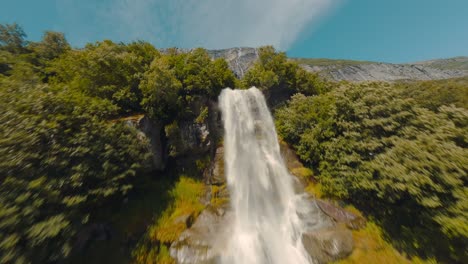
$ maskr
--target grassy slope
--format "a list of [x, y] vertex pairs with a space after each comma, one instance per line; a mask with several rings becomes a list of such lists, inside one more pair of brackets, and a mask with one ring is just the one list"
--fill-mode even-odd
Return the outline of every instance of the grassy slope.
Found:
[[468, 70], [468, 57], [455, 57], [453, 58], [443, 59], [427, 61], [424, 62], [414, 63], [432, 67], [435, 68], [445, 70]]
[[[290, 60], [295, 61], [300, 64], [311, 66], [335, 66], [339, 67], [348, 66], [353, 66], [367, 64], [378, 63], [378, 62], [338, 59], [314, 58], [290, 58]], [[421, 65], [438, 69], [445, 70], [464, 70], [468, 71], [468, 57], [453, 57], [455, 58], [442, 59], [426, 61], [411, 63], [409, 64]]]
[[375, 63], [377, 62], [363, 61], [348, 60], [336, 59], [314, 58], [291, 58], [291, 60], [297, 62], [297, 63], [306, 65], [311, 66], [349, 66], [367, 64]]

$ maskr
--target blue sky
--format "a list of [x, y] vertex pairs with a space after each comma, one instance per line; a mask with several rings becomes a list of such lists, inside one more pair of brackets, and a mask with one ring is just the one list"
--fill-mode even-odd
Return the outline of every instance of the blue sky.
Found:
[[223, 48], [235, 46], [254, 46], [272, 44], [278, 48], [287, 51], [289, 56], [351, 59], [396, 62], [408, 62], [436, 58], [459, 56], [468, 56], [468, 0], [263, 0], [62, 0], [0, 0], [0, 23], [19, 23], [24, 29], [30, 40], [39, 40], [44, 30], [63, 31], [70, 43], [76, 47], [81, 47], [86, 43], [106, 39], [126, 42], [139, 39], [146, 40], [160, 47], [178, 46], [186, 48], [200, 46], [211, 48]]

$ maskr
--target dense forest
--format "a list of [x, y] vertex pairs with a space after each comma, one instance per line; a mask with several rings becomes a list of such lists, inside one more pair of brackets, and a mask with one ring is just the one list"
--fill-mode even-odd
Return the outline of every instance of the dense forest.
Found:
[[[205, 124], [215, 110], [213, 104], [224, 87], [246, 88], [255, 85], [264, 92], [275, 115], [279, 135], [294, 148], [300, 158], [312, 171], [308, 177], [326, 197], [354, 205], [383, 229], [388, 240], [400, 251], [406, 254], [447, 263], [468, 262], [468, 78], [438, 81], [382, 83], [332, 83], [302, 69], [299, 65], [271, 47], [260, 47], [258, 60], [242, 79], [236, 77], [223, 59], [212, 60], [206, 51], [200, 48], [185, 52], [175, 49], [159, 50], [147, 42], [117, 43], [107, 40], [89, 44], [79, 50], [70, 46], [61, 32], [45, 32], [40, 42], [27, 41], [25, 32], [16, 24], [0, 25], [0, 259], [0, 263], [52, 263], [71, 259], [80, 247], [80, 233], [99, 219], [104, 211], [142, 192], [152, 192], [151, 223], [132, 245], [130, 261], [141, 263], [171, 263], [166, 249], [184, 227], [168, 223], [185, 210], [200, 212], [203, 208], [198, 199], [203, 191], [202, 174], [210, 160], [210, 154], [184, 149], [181, 127], [186, 123]], [[155, 167], [151, 161], [153, 154], [149, 139], [141, 136], [138, 129], [124, 121], [130, 117], [143, 115], [157, 125], [165, 166]], [[177, 161], [194, 154], [192, 170], [183, 169]]]

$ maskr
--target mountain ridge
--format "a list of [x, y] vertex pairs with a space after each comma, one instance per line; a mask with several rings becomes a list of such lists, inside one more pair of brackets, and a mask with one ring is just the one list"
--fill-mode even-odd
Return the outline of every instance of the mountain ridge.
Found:
[[[349, 81], [353, 82], [374, 81], [387, 81], [389, 82], [401, 80], [435, 80], [455, 78], [468, 76], [468, 57], [464, 56], [458, 56], [458, 57], [430, 60], [411, 63], [403, 63], [399, 64], [383, 62], [364, 61], [337, 59], [315, 58], [290, 58], [290, 60], [296, 61], [306, 70], [310, 72], [315, 72], [328, 79], [334, 81]], [[240, 47], [218, 50], [207, 50], [212, 58], [225, 58], [231, 69], [239, 77], [243, 77], [258, 58], [258, 48]]]

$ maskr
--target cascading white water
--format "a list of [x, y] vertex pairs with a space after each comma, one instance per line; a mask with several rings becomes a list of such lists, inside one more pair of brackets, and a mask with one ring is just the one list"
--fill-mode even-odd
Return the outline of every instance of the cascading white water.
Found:
[[247, 90], [238, 90], [224, 89], [219, 98], [220, 105], [223, 117], [225, 132], [224, 142], [225, 148], [225, 165], [233, 212], [232, 227], [232, 232], [227, 241], [227, 248], [220, 259], [223, 264], [251, 264], [276, 263], [281, 264], [292, 263], [296, 264], [313, 262], [302, 244], [302, 234], [309, 226], [318, 224], [306, 221], [318, 221], [312, 218], [304, 217], [314, 210], [313, 205], [302, 195], [295, 194], [293, 186], [293, 178], [288, 172], [281, 155], [274, 124], [262, 93], [257, 88], [253, 87]]

